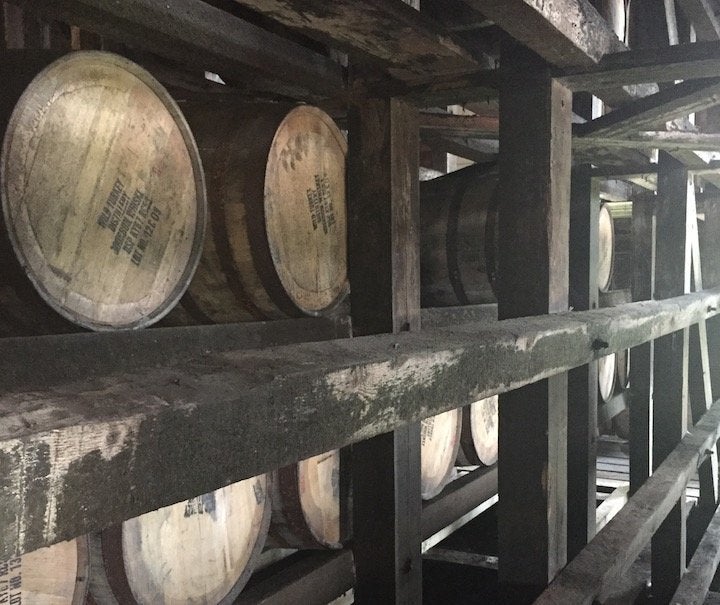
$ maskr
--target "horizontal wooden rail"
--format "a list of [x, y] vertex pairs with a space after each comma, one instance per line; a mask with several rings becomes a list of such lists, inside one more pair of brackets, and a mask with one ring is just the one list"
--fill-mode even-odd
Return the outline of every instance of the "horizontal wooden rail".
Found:
[[[719, 314], [720, 288], [657, 302], [638, 302], [613, 308], [433, 329], [424, 331], [249, 350], [213, 350], [212, 344], [200, 355], [124, 371], [122, 350], [113, 349], [113, 334], [103, 335], [104, 345], [96, 351], [118, 367], [113, 373], [97, 373], [84, 380], [35, 388], [26, 385], [0, 395], [0, 557], [4, 558], [82, 534], [331, 449], [354, 443], [461, 405], [567, 371], [613, 351], [629, 348]], [[61, 367], [65, 361], [58, 356], [54, 363]]]
[[640, 554], [680, 497], [684, 497], [686, 486], [717, 441], [720, 436], [720, 399], [708, 411], [625, 506], [569, 564], [559, 574], [544, 593], [535, 601], [535, 605], [565, 604], [569, 603], [590, 605], [597, 598], [602, 600]]

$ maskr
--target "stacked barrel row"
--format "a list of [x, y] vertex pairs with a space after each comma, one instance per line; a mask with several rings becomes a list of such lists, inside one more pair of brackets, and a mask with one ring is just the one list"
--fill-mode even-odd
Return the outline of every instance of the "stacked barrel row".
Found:
[[[1, 164], [3, 217], [0, 330], [4, 336], [91, 330], [139, 329], [155, 324], [178, 325], [324, 315], [333, 311], [349, 293], [346, 270], [345, 138], [329, 117], [319, 109], [307, 106], [195, 103], [179, 106], [151, 75], [125, 59], [107, 53], [89, 52], [69, 54], [41, 71], [18, 98], [5, 130]], [[24, 596], [26, 603], [83, 603], [88, 589], [96, 603], [231, 603], [244, 586], [270, 534], [269, 545], [297, 547], [340, 547], [339, 453], [331, 451], [302, 462], [133, 519], [97, 535], [58, 545], [6, 562], [7, 589]], [[451, 478], [460, 448], [466, 464], [491, 460], [470, 427], [481, 423], [468, 421], [462, 434], [462, 410], [454, 410], [422, 422], [422, 497], [435, 497]], [[467, 418], [487, 418], [467, 409]]]

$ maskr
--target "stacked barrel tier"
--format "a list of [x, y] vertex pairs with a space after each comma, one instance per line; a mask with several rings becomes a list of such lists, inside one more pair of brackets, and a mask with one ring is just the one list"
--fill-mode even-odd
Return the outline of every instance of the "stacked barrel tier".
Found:
[[491, 466], [497, 462], [498, 458], [498, 396], [497, 395], [474, 402], [463, 408], [463, 415], [460, 448], [458, 455], [458, 462], [463, 465], [476, 465]]
[[345, 171], [347, 144], [342, 134], [330, 117], [318, 108], [307, 106], [189, 103], [182, 106], [198, 142], [207, 181], [211, 224], [199, 268], [179, 309], [168, 321], [178, 323], [217, 323], [323, 315], [333, 310], [348, 293]]
[[88, 591], [88, 575], [89, 571], [87, 538], [77, 539], [52, 545], [0, 563], [0, 603], [17, 604], [25, 603], [39, 605], [85, 605]]
[[341, 548], [341, 534], [340, 511], [341, 505], [340, 482], [340, 451], [333, 450], [280, 469], [273, 473], [272, 488], [272, 522], [270, 532], [270, 542], [274, 547], [291, 548]]
[[497, 302], [494, 290], [496, 261], [498, 201], [496, 195], [498, 172], [494, 166], [475, 165], [429, 181], [422, 182], [420, 187], [421, 207], [421, 227], [420, 250], [421, 274], [421, 303], [423, 307], [439, 307]]
[[17, 102], [6, 129], [0, 164], [2, 184], [3, 231], [0, 297], [6, 335], [67, 331], [75, 325], [94, 330], [139, 328], [157, 322], [176, 304], [190, 282], [201, 253], [206, 219], [204, 178], [196, 145], [180, 110], [162, 86], [142, 68], [119, 56], [101, 52], [80, 52], [67, 55], [49, 65], [35, 77]]
[[246, 480], [198, 497], [132, 519], [92, 537], [90, 544], [91, 578], [90, 590], [97, 603], [124, 605], [140, 604], [185, 605], [228, 605], [234, 602], [253, 570], [264, 544], [270, 521], [270, 508], [265, 475]]

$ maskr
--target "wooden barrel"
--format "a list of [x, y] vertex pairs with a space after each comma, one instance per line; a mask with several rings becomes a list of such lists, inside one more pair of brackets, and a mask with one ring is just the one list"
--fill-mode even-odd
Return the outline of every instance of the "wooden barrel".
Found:
[[614, 238], [613, 219], [605, 203], [601, 204], [599, 212], [598, 235], [598, 267], [597, 271], [598, 287], [600, 291], [608, 291], [611, 285], [613, 273], [614, 243]]
[[333, 309], [347, 294], [345, 161], [347, 153], [347, 144], [341, 132], [327, 114], [312, 106], [267, 105], [262, 107], [233, 104], [188, 104], [182, 106], [197, 140], [207, 178], [211, 226], [198, 270], [182, 302], [182, 310], [168, 319], [177, 322], [228, 322], [322, 315]]
[[13, 604], [56, 605], [84, 605], [87, 597], [89, 571], [87, 538], [80, 538], [60, 543], [0, 563], [0, 603]]
[[627, 389], [629, 385], [630, 352], [630, 350], [626, 349], [616, 353], [616, 390], [621, 391]]
[[611, 353], [598, 359], [598, 386], [601, 399], [605, 402], [609, 401], [615, 393], [617, 357], [615, 353]]
[[211, 605], [232, 603], [246, 583], [262, 549], [270, 522], [270, 509], [265, 475], [246, 480], [198, 497], [146, 514], [104, 531], [91, 539], [92, 594], [97, 602], [124, 605], [157, 603], [165, 605], [194, 604]]
[[[150, 325], [168, 312], [179, 300], [190, 281], [201, 252], [206, 213], [204, 179], [195, 143], [180, 110], [161, 85], [144, 70], [120, 56], [101, 52], [76, 52], [58, 59], [36, 76], [19, 99], [6, 129], [0, 164], [4, 229], [24, 273], [47, 304], [72, 323], [94, 330], [128, 329]], [[5, 284], [20, 278], [2, 275]]]
[[422, 420], [421, 425], [421, 495], [423, 499], [431, 499], [440, 493], [452, 475], [460, 444], [462, 409], [456, 409]]
[[280, 469], [273, 474], [271, 491], [272, 517], [270, 532], [270, 540], [274, 546], [285, 548], [341, 548], [340, 509], [340, 455], [337, 449]]
[[495, 193], [498, 181], [498, 173], [495, 167], [476, 165], [457, 171], [446, 176], [420, 183], [421, 208], [420, 262], [421, 266], [421, 303], [423, 307], [453, 306], [496, 302], [494, 287], [496, 260], [497, 199]]
[[475, 402], [463, 408], [462, 430], [458, 458], [459, 462], [464, 465], [478, 465], [491, 466], [497, 462], [498, 456], [498, 396], [496, 395]]

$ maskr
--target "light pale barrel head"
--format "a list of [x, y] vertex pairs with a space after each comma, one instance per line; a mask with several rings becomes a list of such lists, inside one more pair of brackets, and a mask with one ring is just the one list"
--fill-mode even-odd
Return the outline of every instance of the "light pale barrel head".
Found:
[[498, 458], [498, 396], [496, 395], [472, 403], [470, 407], [470, 417], [471, 431], [474, 449], [480, 462], [486, 466], [490, 466], [496, 463]]
[[88, 572], [87, 543], [85, 537], [59, 543], [0, 563], [0, 603], [20, 603], [50, 605], [84, 605], [87, 593]]
[[462, 409], [456, 409], [422, 420], [421, 425], [421, 494], [423, 499], [430, 499], [439, 494], [445, 485], [453, 469], [457, 457], [460, 440], [460, 436], [462, 413]]
[[627, 388], [629, 384], [629, 375], [630, 353], [629, 348], [616, 352], [617, 374], [616, 378], [618, 388], [623, 389]]
[[274, 266], [284, 290], [295, 305], [306, 314], [316, 315], [333, 306], [344, 296], [347, 291], [345, 157], [347, 153], [347, 145], [339, 129], [325, 113], [314, 107], [298, 106], [287, 114], [277, 129], [268, 156], [264, 188], [264, 204], [266, 233]]
[[42, 297], [59, 313], [78, 325], [97, 330], [132, 328], [148, 325], [161, 318], [177, 302], [192, 277], [202, 246], [206, 216], [204, 179], [196, 147], [184, 118], [164, 88], [143, 69], [122, 57], [102, 52], [71, 53], [50, 65], [33, 80], [16, 106], [6, 132], [0, 165], [4, 219], [9, 236], [20, 263]]
[[314, 537], [320, 544], [330, 547], [340, 547], [340, 510], [339, 489], [340, 455], [338, 450], [333, 450], [305, 460], [298, 463], [298, 477], [301, 506], [309, 529]]
[[607, 291], [611, 284], [613, 266], [614, 244], [614, 230], [612, 217], [607, 207], [604, 204], [600, 206], [599, 216], [598, 233], [598, 270], [597, 274], [598, 282], [598, 288], [602, 291]]
[[616, 354], [612, 353], [598, 359], [598, 382], [600, 395], [603, 401], [609, 401], [613, 394], [615, 389], [616, 367]]
[[167, 605], [214, 605], [233, 601], [251, 573], [249, 565], [263, 547], [269, 522], [269, 508], [266, 497], [267, 485], [265, 475], [240, 482], [199, 497], [149, 513], [123, 523], [122, 532], [122, 546], [124, 569], [131, 592], [137, 603], [149, 603]]

